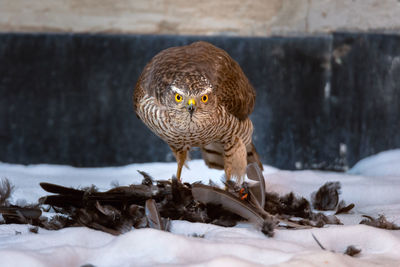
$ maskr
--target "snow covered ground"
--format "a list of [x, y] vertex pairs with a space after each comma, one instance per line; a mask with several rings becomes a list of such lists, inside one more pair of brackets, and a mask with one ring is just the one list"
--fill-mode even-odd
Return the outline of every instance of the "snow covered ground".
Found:
[[[171, 233], [150, 229], [133, 230], [120, 236], [116, 236], [86, 228], [68, 228], [56, 231], [40, 229], [38, 234], [30, 233], [27, 225], [0, 225], [0, 266], [78, 266], [89, 264], [96, 266], [146, 266], [150, 265], [235, 266], [400, 266], [400, 232], [380, 229], [358, 224], [363, 214], [375, 217], [383, 213], [389, 221], [400, 224], [400, 150], [391, 150], [363, 160], [346, 174], [314, 171], [284, 171], [265, 166], [264, 174], [268, 190], [280, 193], [294, 192], [309, 199], [311, 194], [327, 181], [340, 181], [342, 188], [340, 198], [348, 203], [354, 203], [355, 207], [350, 214], [337, 215], [344, 225], [302, 230], [276, 230], [274, 238], [268, 238], [248, 224], [244, 223], [232, 228], [228, 228], [207, 224], [172, 221]], [[168, 179], [175, 171], [176, 163], [133, 164], [128, 166], [108, 168], [75, 168], [67, 166], [43, 165], [22, 166], [14, 164], [0, 163], [0, 178], [8, 178], [15, 187], [11, 203], [36, 202], [38, 198], [47, 194], [39, 186], [39, 182], [50, 182], [67, 186], [82, 187], [94, 184], [102, 191], [112, 187], [111, 183], [125, 185], [141, 182], [142, 176], [135, 171], [142, 170], [147, 172], [156, 179]], [[218, 183], [224, 172], [207, 169], [202, 161], [196, 160], [189, 163], [190, 169], [183, 170], [183, 178], [187, 183], [201, 180], [207, 183], [209, 178]], [[342, 254], [350, 244], [362, 250], [358, 256], [352, 257]], [[323, 251], [312, 238], [313, 233], [327, 250]]]

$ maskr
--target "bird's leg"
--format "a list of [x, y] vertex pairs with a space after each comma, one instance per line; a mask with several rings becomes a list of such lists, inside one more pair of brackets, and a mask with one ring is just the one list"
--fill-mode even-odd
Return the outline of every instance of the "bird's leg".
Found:
[[231, 141], [224, 144], [224, 167], [227, 183], [233, 175], [238, 178], [237, 184], [241, 184], [241, 180], [244, 176], [246, 171], [247, 159], [247, 155], [246, 148], [244, 144], [240, 138], [236, 136], [234, 136]]
[[174, 150], [173, 148], [173, 151], [177, 161], [177, 170], [176, 177], [178, 180], [178, 182], [181, 182], [181, 172], [187, 157], [187, 149], [183, 148], [185, 149], [178, 150]]

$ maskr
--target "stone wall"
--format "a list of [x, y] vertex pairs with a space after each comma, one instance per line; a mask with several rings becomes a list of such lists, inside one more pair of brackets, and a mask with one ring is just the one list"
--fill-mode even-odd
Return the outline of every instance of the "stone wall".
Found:
[[5, 32], [97, 32], [156, 34], [225, 35], [257, 36], [325, 33], [335, 30], [385, 30], [396, 31], [400, 29], [400, 0], [395, 0], [240, 0], [218, 1], [182, 0], [121, 0], [117, 1], [105, 0], [73, 0], [65, 1], [43, 0], [34, 1], [18, 0], [1, 0], [0, 5], [0, 31]]

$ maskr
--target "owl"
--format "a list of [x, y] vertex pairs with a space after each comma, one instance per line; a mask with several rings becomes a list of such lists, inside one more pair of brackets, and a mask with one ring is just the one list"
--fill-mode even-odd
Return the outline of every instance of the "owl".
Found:
[[177, 161], [177, 168], [176, 177], [180, 182], [182, 169], [187, 159], [189, 150], [193, 147], [200, 148], [205, 163], [209, 168], [224, 169], [227, 181], [233, 177], [240, 183], [245, 174], [247, 165], [256, 161], [262, 170], [262, 166], [252, 141], [253, 125], [248, 115], [253, 111], [255, 100], [255, 91], [238, 64], [223, 50], [207, 42], [196, 42], [186, 46], [174, 47], [166, 49], [155, 55], [145, 67], [135, 86], [133, 97], [134, 107], [137, 116], [157, 135], [169, 145]]

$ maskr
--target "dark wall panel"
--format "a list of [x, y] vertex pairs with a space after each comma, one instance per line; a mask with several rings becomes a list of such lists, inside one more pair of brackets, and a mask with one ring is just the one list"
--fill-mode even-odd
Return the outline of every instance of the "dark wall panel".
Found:
[[310, 37], [287, 37], [257, 38], [170, 36], [37, 34], [0, 34], [0, 161], [20, 163], [53, 163], [86, 166], [120, 165], [134, 162], [165, 161], [174, 160], [169, 148], [137, 119], [133, 112], [131, 97], [136, 81], [146, 63], [159, 51], [168, 47], [187, 44], [197, 40], [208, 41], [226, 50], [242, 67], [257, 91], [256, 107], [252, 119], [255, 126], [254, 141], [264, 162], [282, 168], [303, 168], [342, 169], [348, 164], [352, 165], [360, 158], [387, 149], [400, 147], [399, 129], [400, 125], [400, 48], [398, 36], [373, 34], [338, 34]]
[[331, 104], [335, 115], [331, 116], [333, 124], [339, 129], [338, 136], [348, 147], [348, 161], [350, 166], [354, 164], [361, 158], [392, 148], [400, 148], [400, 36], [377, 34], [335, 34], [333, 45], [332, 70], [332, 91]]

